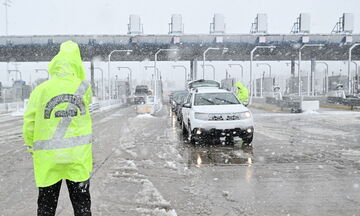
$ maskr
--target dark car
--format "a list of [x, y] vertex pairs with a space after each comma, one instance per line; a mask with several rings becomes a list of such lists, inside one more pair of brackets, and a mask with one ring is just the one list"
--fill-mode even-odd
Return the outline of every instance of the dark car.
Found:
[[176, 90], [178, 91], [173, 91], [169, 93], [169, 101], [172, 111], [176, 110], [175, 109], [176, 102], [174, 100], [175, 96], [176, 98], [178, 94], [184, 91], [185, 90]]
[[134, 99], [134, 103], [137, 104], [145, 104], [146, 102], [146, 98], [149, 94], [149, 89], [147, 85], [137, 85], [135, 89]]
[[174, 97], [173, 99], [174, 103], [174, 108], [173, 110], [177, 117], [177, 120], [181, 122], [182, 122], [182, 108], [185, 101], [189, 93], [188, 91], [181, 91], [183, 92], [178, 92]]

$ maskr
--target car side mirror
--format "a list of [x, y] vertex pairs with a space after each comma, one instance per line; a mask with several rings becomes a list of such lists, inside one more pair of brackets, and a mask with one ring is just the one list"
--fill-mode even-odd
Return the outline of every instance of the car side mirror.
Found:
[[183, 108], [191, 108], [191, 104], [189, 103], [185, 103], [184, 105], [183, 103]]

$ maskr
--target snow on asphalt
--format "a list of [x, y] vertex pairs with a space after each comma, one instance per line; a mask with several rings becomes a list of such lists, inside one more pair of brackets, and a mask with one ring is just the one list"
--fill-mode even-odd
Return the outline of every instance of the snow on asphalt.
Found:
[[153, 116], [154, 115], [148, 114], [140, 114], [135, 117], [137, 118], [157, 118]]
[[[158, 118], [148, 114], [143, 114], [129, 119], [128, 124], [126, 128], [122, 129], [121, 134], [123, 134], [119, 140], [118, 146], [114, 151], [113, 162], [110, 162], [112, 171], [104, 181], [104, 184], [109, 185], [118, 184], [120, 182], [126, 183], [128, 187], [133, 188], [131, 196], [134, 203], [129, 211], [136, 215], [163, 216], [176, 216], [177, 214], [175, 210], [171, 208], [171, 203], [165, 199], [156, 187], [144, 173], [140, 173], [138, 166], [147, 167], [162, 166], [158, 163], [163, 163], [163, 168], [171, 170], [177, 170], [177, 162], [172, 159], [179, 159], [180, 155], [176, 149], [171, 144], [164, 147], [158, 146], [155, 152], [150, 148], [157, 140], [162, 139], [163, 134], [153, 134], [157, 132], [155, 128], [147, 128], [148, 125], [156, 124]], [[106, 206], [107, 210], [111, 212], [111, 206]], [[151, 157], [148, 155], [154, 155]], [[139, 127], [140, 125], [144, 127]], [[137, 208], [132, 207], [137, 206]]]

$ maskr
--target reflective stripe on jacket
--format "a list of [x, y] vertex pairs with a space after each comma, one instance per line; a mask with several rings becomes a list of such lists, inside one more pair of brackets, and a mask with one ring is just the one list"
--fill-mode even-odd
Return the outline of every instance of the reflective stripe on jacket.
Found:
[[77, 44], [71, 41], [67, 41], [61, 45], [59, 53], [53, 58], [49, 65], [49, 72], [52, 78], [36, 87], [31, 94], [24, 116], [23, 134], [25, 143], [29, 148], [33, 156], [35, 180], [37, 187], [46, 187], [54, 184], [62, 179], [68, 179], [72, 181], [79, 182], [89, 179], [92, 168], [92, 145], [91, 141], [92, 129], [92, 125], [91, 118], [88, 107], [91, 102], [91, 87], [85, 80], [85, 74], [79, 48]]

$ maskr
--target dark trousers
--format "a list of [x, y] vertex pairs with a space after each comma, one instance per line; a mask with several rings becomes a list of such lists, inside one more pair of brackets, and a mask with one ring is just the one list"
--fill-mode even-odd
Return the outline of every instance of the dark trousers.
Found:
[[[75, 216], [91, 216], [91, 211], [90, 209], [91, 205], [90, 192], [89, 190], [90, 184], [89, 180], [82, 182], [74, 182], [66, 179], [66, 182], [68, 189]], [[60, 191], [62, 180], [53, 185], [46, 187], [39, 187], [38, 208], [38, 216], [54, 216], [56, 212], [56, 209]]]

